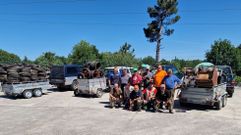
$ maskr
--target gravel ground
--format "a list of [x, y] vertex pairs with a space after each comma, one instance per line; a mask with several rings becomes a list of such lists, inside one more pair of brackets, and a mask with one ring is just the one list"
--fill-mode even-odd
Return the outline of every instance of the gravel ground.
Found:
[[232, 134], [241, 134], [241, 88], [236, 88], [233, 98], [228, 98], [228, 105], [220, 111], [214, 109], [201, 106], [198, 107], [194, 106], [190, 106], [185, 108], [181, 108], [176, 100], [174, 115], [167, 112], [158, 112], [154, 113], [142, 111], [143, 112], [132, 112], [120, 109], [110, 109], [107, 107], [108, 103], [108, 94], [104, 94], [102, 98], [83, 97], [73, 97], [73, 91], [60, 92], [53, 90], [49, 91], [46, 95], [38, 98], [27, 99], [19, 98], [15, 99], [5, 97], [0, 91], [0, 105], [1, 109], [0, 114], [0, 134], [3, 135], [60, 135], [82, 135], [87, 134], [92, 135], [96, 134], [105, 135], [118, 135], [123, 134], [127, 135], [146, 134], [150, 135], [163, 134], [196, 134], [225, 134], [223, 135]]

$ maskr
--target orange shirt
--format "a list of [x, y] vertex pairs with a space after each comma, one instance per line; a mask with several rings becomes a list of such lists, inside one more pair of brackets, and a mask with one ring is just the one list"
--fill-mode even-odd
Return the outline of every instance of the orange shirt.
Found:
[[167, 74], [165, 70], [160, 70], [162, 71], [157, 71], [154, 77], [154, 82], [156, 87], [160, 87], [163, 80]]

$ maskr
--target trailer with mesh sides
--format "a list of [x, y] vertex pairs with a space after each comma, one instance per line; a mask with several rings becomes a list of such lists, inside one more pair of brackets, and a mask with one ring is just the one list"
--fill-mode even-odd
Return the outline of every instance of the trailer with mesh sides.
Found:
[[18, 96], [22, 96], [27, 99], [29, 99], [33, 97], [33, 96], [37, 97], [41, 97], [44, 93], [46, 93], [50, 86], [48, 81], [32, 81], [30, 82], [12, 83], [4, 83], [2, 86], [2, 90], [5, 94], [5, 95], [9, 96], [13, 97], [12, 96], [16, 97]]
[[72, 84], [72, 88], [74, 89], [74, 95], [77, 96], [83, 94], [91, 95], [95, 95], [97, 97], [101, 97], [103, 94], [103, 92], [106, 88], [107, 90], [106, 79], [107, 78], [103, 77], [101, 78], [85, 79], [75, 79]]

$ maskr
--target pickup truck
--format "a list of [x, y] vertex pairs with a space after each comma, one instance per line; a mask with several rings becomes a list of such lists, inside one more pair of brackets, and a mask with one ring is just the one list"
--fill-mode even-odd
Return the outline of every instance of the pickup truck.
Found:
[[45, 94], [50, 87], [50, 86], [48, 81], [31, 81], [33, 82], [17, 83], [5, 83], [2, 85], [2, 89], [5, 94], [5, 95], [10, 96], [14, 96], [14, 97], [18, 96], [22, 96], [27, 99], [32, 98], [33, 96], [37, 97], [41, 97], [44, 92]]
[[232, 68], [230, 66], [226, 65], [220, 65], [216, 66], [219, 67], [217, 68], [223, 72], [224, 75], [225, 73], [227, 84], [226, 90], [227, 92], [229, 97], [232, 97], [234, 92], [235, 86], [234, 75], [232, 71]]
[[61, 66], [54, 66], [51, 68], [50, 75], [50, 84], [53, 85], [57, 86], [58, 89], [61, 90], [66, 87], [70, 87], [74, 80], [77, 79], [80, 73], [82, 67], [79, 65], [65, 65]]

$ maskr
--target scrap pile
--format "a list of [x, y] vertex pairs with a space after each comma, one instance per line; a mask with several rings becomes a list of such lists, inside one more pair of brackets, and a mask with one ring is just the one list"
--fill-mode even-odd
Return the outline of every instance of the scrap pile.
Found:
[[84, 63], [84, 67], [81, 72], [79, 78], [87, 79], [98, 78], [103, 77], [104, 75], [104, 73], [101, 69], [101, 64], [99, 62], [93, 61], [95, 62], [89, 62], [85, 64]]
[[219, 83], [219, 79], [221, 74], [218, 71], [217, 67], [216, 67], [213, 65], [209, 64], [208, 66], [202, 66], [204, 65], [197, 66], [193, 69], [189, 67], [186, 67], [184, 70], [184, 74], [185, 74], [184, 78], [184, 82], [185, 86], [190, 87], [195, 87], [210, 88], [218, 84]]
[[212, 67], [214, 68], [209, 68], [205, 70], [199, 70], [197, 74], [196, 83], [197, 87], [207, 87], [207, 88], [217, 85], [218, 81], [218, 71], [216, 67]]
[[0, 82], [13, 83], [23, 82], [36, 81], [40, 81], [38, 80], [44, 81], [46, 80], [46, 76], [47, 76], [45, 69], [41, 68], [39, 65], [31, 64], [1, 64], [0, 67]]

